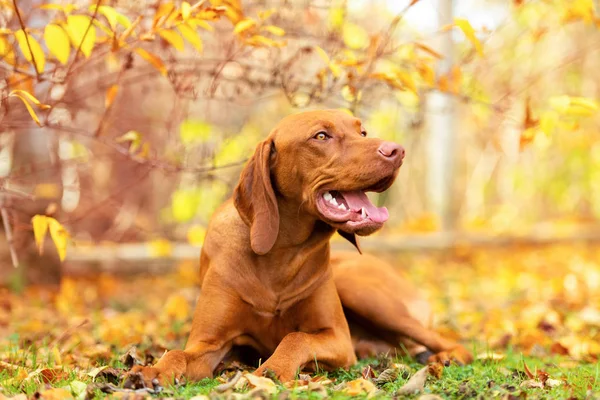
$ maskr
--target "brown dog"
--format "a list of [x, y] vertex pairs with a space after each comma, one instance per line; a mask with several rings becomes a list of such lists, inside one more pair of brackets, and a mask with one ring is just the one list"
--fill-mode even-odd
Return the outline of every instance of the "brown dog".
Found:
[[388, 265], [371, 256], [346, 253], [330, 257], [329, 240], [336, 230], [358, 248], [355, 235], [368, 235], [379, 229], [388, 218], [387, 208], [374, 206], [364, 193], [369, 191], [382, 192], [393, 183], [404, 158], [404, 149], [397, 144], [368, 137], [359, 120], [341, 111], [328, 110], [301, 113], [285, 118], [256, 149], [255, 153], [244, 169], [233, 196], [215, 214], [210, 223], [200, 259], [201, 291], [186, 349], [168, 351], [154, 367], [134, 367], [131, 373], [141, 373], [147, 386], [155, 379], [164, 383], [183, 377], [193, 381], [212, 376], [216, 366], [236, 346], [250, 346], [266, 361], [254, 372], [259, 375], [270, 369], [281, 381], [292, 380], [300, 369], [318, 367], [324, 369], [348, 368], [356, 362], [355, 351], [361, 356], [396, 350], [403, 346], [412, 354], [426, 348], [433, 352], [430, 361], [467, 363], [472, 360], [471, 354], [459, 344], [445, 339], [425, 326], [430, 314], [428, 306], [402, 277]]

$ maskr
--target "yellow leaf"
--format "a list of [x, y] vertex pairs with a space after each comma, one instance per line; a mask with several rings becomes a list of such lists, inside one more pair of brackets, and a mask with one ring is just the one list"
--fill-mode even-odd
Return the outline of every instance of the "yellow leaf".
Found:
[[127, 29], [131, 28], [132, 24], [128, 17], [120, 13], [117, 13], [117, 22], [123, 26]]
[[465, 35], [468, 40], [473, 44], [479, 55], [483, 57], [483, 47], [481, 43], [477, 37], [476, 38], [475, 32], [468, 20], [460, 18], [456, 18], [454, 21], [455, 25], [459, 27]]
[[187, 237], [188, 243], [192, 244], [190, 245], [200, 246], [202, 245], [206, 234], [206, 228], [202, 226], [198, 225], [193, 225], [195, 226], [190, 227], [187, 233]]
[[347, 22], [343, 27], [342, 34], [343, 40], [346, 46], [352, 49], [361, 49], [366, 48], [369, 44], [370, 39], [368, 34], [365, 29], [360, 26], [359, 25]]
[[114, 84], [116, 85], [113, 85], [107, 90], [105, 102], [105, 107], [107, 108], [111, 106], [118, 92], [118, 85]]
[[155, 67], [163, 76], [167, 76], [167, 70], [161, 59], [156, 56], [157, 55], [152, 54], [141, 48], [135, 48], [134, 50], [137, 54], [143, 58]]
[[53, 54], [63, 65], [67, 63], [70, 53], [70, 42], [69, 37], [65, 31], [59, 26], [55, 24], [50, 24], [46, 26], [44, 33], [44, 39], [49, 50], [51, 54]]
[[20, 95], [24, 97], [29, 101], [33, 103], [37, 106], [42, 109], [47, 109], [51, 108], [51, 106], [41, 103], [40, 101], [27, 91], [18, 89], [19, 90], [14, 90], [8, 95]]
[[165, 22], [167, 18], [173, 11], [175, 7], [173, 2], [169, 2], [163, 3], [161, 2], [157, 10], [154, 15], [153, 22], [153, 27], [157, 27], [161, 25]]
[[417, 92], [416, 84], [415, 84], [414, 80], [410, 74], [402, 72], [398, 72], [397, 75], [398, 78], [406, 88], [413, 92]]
[[130, 142], [129, 153], [135, 153], [139, 148], [141, 144], [142, 139], [142, 135], [136, 131], [132, 130], [115, 139], [119, 143]]
[[438, 59], [440, 59], [444, 58], [442, 55], [431, 48], [423, 44], [419, 43], [416, 43], [414, 44], [417, 49], [420, 49], [428, 53], [434, 57]]
[[188, 301], [183, 295], [179, 294], [173, 294], [167, 299], [163, 309], [163, 313], [172, 319], [182, 321], [186, 319], [190, 316], [191, 310], [190, 305]]
[[347, 101], [349, 102], [353, 102], [356, 98], [356, 90], [355, 88], [348, 85], [345, 85], [342, 89], [341, 93], [343, 98]]
[[62, 190], [57, 184], [51, 183], [40, 183], [35, 186], [34, 190], [34, 194], [36, 198], [41, 199], [55, 199], [59, 198]]
[[0, 59], [1, 59], [11, 65], [15, 65], [15, 58], [13, 49], [9, 42], [4, 36], [0, 36]]
[[48, 228], [52, 239], [56, 247], [60, 259], [61, 261], [65, 260], [68, 239], [69, 235], [62, 225], [55, 219], [47, 216], [48, 224]]
[[236, 34], [240, 34], [247, 30], [252, 28], [252, 27], [256, 26], [256, 22], [252, 19], [244, 19], [236, 24], [234, 29], [234, 33]]
[[132, 33], [134, 29], [138, 26], [142, 19], [142, 16], [138, 16], [130, 26], [123, 32], [119, 38], [119, 41], [123, 41]]
[[599, 108], [597, 100], [580, 97], [573, 97], [566, 95], [562, 95], [560, 96], [555, 96], [549, 99], [549, 102], [552, 108], [561, 113], [570, 115], [581, 116], [588, 116], [597, 112]]
[[191, 220], [196, 214], [198, 206], [198, 200], [199, 198], [194, 191], [190, 190], [185, 190], [181, 189], [174, 192], [172, 196], [172, 211], [174, 219], [178, 222], [185, 222]]
[[117, 22], [117, 11], [113, 8], [109, 6], [101, 6], [91, 5], [89, 8], [90, 12], [94, 12], [97, 6], [98, 12], [99, 13], [105, 16], [110, 26], [113, 30], [115, 30]]
[[[126, 28], [128, 28], [131, 26], [131, 22], [129, 18], [115, 10], [114, 8], [109, 6], [102, 5], [98, 7], [98, 13], [104, 15], [109, 23], [109, 24], [113, 31], [116, 29], [117, 22]], [[94, 12], [96, 8], [96, 5], [91, 5], [88, 9], [92, 12]]]
[[44, 69], [45, 63], [45, 55], [38, 41], [31, 35], [26, 33], [21, 29], [14, 33], [15, 37], [24, 56], [27, 61], [32, 63], [36, 69], [38, 73], [42, 73]]
[[79, 49], [87, 57], [89, 57], [92, 51], [96, 41], [96, 29], [93, 25], [89, 16], [85, 15], [69, 15], [67, 18], [66, 30], [70, 37], [74, 48]]
[[48, 217], [44, 215], [35, 215], [31, 219], [35, 241], [39, 252], [41, 255], [43, 252], [43, 242], [45, 238], [48, 228]]
[[153, 257], [169, 257], [172, 253], [172, 248], [171, 244], [168, 240], [164, 239], [157, 239], [150, 242], [149, 243], [150, 248], [150, 252]]
[[185, 1], [184, 1], [181, 6], [181, 13], [183, 20], [187, 20], [190, 16], [191, 12], [191, 7], [189, 3]]
[[185, 46], [183, 38], [177, 33], [173, 30], [161, 30], [157, 32], [159, 36], [160, 36], [169, 43], [176, 49], [179, 51], [183, 51]]
[[343, 389], [343, 393], [350, 396], [355, 396], [367, 394], [375, 392], [377, 388], [372, 382], [362, 378], [360, 378], [355, 380], [347, 382], [346, 387]]
[[267, 25], [269, 26], [265, 26], [263, 29], [269, 32], [274, 35], [279, 36], [284, 36], [285, 34], [285, 30], [279, 27], [272, 25]]
[[277, 11], [273, 8], [271, 9], [258, 11], [258, 15], [261, 20], [265, 20], [267, 19]]
[[331, 71], [333, 76], [337, 78], [341, 75], [342, 71], [342, 70], [338, 63], [334, 62], [330, 62], [329, 64], [329, 68]]
[[28, 93], [22, 90], [15, 90], [9, 94], [9, 96], [16, 97], [18, 97], [22, 101], [31, 117], [38, 126], [42, 126], [41, 125], [40, 121], [35, 112], [27, 100], [27, 98], [21, 94], [19, 93]]
[[335, 30], [339, 30], [343, 26], [345, 18], [346, 12], [345, 8], [339, 7], [332, 7], [329, 12], [328, 23], [330, 29]]
[[179, 24], [177, 27], [182, 35], [194, 48], [200, 52], [203, 50], [203, 45], [202, 41], [200, 37], [194, 28], [190, 27], [188, 24], [184, 23], [185, 24]]
[[44, 4], [39, 6], [40, 9], [49, 9], [53, 10], [62, 11], [66, 14], [68, 14], [75, 10], [79, 9], [76, 5], [70, 4], [61, 5], [59, 4]]
[[330, 59], [327, 53], [319, 46], [314, 46], [315, 50], [320, 57], [328, 64], [330, 63]]
[[192, 18], [187, 21], [188, 24], [193, 27], [200, 27], [208, 31], [213, 32], [214, 30], [213, 26], [212, 26], [205, 21], [201, 19], [196, 18]]
[[284, 42], [278, 42], [261, 35], [254, 35], [249, 38], [245, 40], [247, 44], [254, 46], [260, 46], [277, 47], [281, 47], [286, 43]]
[[[113, 29], [112, 31], [110, 27], [109, 27], [104, 24], [104, 23], [97, 19], [93, 19], [93, 25], [97, 27], [103, 32], [106, 34], [106, 38], [102, 38], [106, 41], [110, 40], [114, 35]], [[102, 43], [99, 38], [98, 43]]]

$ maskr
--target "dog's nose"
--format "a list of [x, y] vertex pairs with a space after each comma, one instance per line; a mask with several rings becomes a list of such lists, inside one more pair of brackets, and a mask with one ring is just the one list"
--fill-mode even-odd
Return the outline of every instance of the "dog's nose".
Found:
[[378, 149], [378, 151], [383, 157], [392, 161], [402, 161], [405, 156], [405, 149], [398, 144], [391, 142], [383, 142]]

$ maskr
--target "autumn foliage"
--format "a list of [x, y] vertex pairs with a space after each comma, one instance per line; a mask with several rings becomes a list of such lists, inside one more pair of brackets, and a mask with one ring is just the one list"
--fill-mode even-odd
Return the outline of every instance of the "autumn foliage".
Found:
[[[407, 149], [407, 159], [392, 190], [375, 198], [390, 208], [391, 219], [380, 235], [365, 243], [367, 249], [409, 250], [392, 256], [433, 299], [440, 331], [468, 339], [480, 357], [473, 370], [493, 368], [481, 373], [481, 387], [466, 378], [464, 370], [425, 371], [390, 360], [330, 379], [301, 376], [296, 384], [323, 394], [344, 381], [352, 382], [335, 390], [349, 394], [397, 393], [416, 374], [418, 386], [449, 397], [484, 391], [490, 396], [593, 397], [600, 389], [591, 367], [600, 354], [598, 222], [600, 215], [600, 143], [598, 48], [600, 13], [594, 0], [497, 1], [453, 2], [456, 13], [449, 24], [430, 26], [439, 16], [433, 1], [252, 1], [230, 0], [174, 1], [92, 0], [86, 1], [0, 0], [0, 231], [0, 288], [0, 314], [0, 385], [30, 395], [48, 385], [81, 396], [97, 380], [115, 383], [122, 376], [131, 344], [141, 344], [140, 354], [158, 357], [165, 348], [182, 347], [192, 317], [197, 262], [172, 262], [172, 258], [196, 258], [212, 212], [230, 195], [248, 154], [282, 116], [306, 108], [341, 108], [362, 118], [372, 134], [402, 143]], [[457, 222], [453, 232], [439, 234], [440, 218], [433, 212], [425, 183], [430, 171], [431, 126], [441, 109], [434, 96], [441, 95], [453, 110], [454, 168], [451, 197]], [[244, 389], [274, 391], [274, 382], [239, 380]], [[235, 366], [210, 384], [227, 384], [235, 375]], [[144, 272], [129, 283], [120, 279], [118, 273]], [[457, 379], [457, 392], [448, 392], [448, 374]], [[56, 387], [69, 377], [74, 384], [68, 389]], [[449, 53], [439, 42], [452, 37]], [[61, 283], [52, 289], [31, 283]], [[507, 381], [485, 380], [488, 372]], [[31, 353], [44, 360], [42, 366], [31, 360]]]

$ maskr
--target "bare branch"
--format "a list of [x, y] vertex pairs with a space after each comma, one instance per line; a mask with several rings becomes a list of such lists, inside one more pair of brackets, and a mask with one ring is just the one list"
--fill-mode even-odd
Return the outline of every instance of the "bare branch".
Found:
[[29, 39], [29, 35], [27, 34], [25, 25], [17, 5], [17, 0], [13, 0], [13, 4], [15, 12], [18, 18], [20, 26], [25, 36], [26, 41], [32, 60], [37, 79], [42, 81], [42, 78], [38, 70], [37, 65], [37, 64], [34, 53], [33, 53]]

